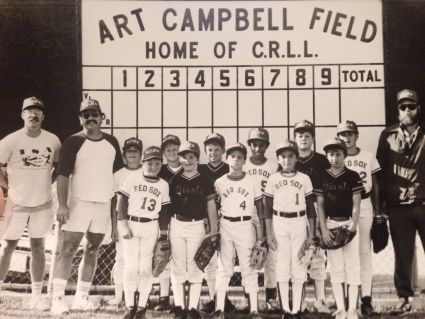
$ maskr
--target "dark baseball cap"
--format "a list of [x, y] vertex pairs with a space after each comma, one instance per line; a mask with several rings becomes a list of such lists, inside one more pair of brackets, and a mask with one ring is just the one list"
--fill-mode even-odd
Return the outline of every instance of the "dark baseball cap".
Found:
[[35, 108], [39, 109], [43, 111], [45, 110], [45, 105], [43, 101], [38, 98], [34, 96], [24, 99], [22, 106], [22, 111], [23, 111], [29, 108]]
[[184, 141], [180, 146], [179, 150], [178, 155], [183, 155], [189, 152], [190, 152], [194, 153], [197, 157], [199, 160], [200, 153], [200, 149], [198, 144], [194, 142], [190, 141]]
[[419, 104], [419, 99], [417, 94], [414, 90], [408, 89], [403, 89], [397, 93], [397, 104], [401, 103], [404, 100], [409, 100], [414, 103], [417, 104]]
[[99, 111], [101, 114], [101, 110], [100, 105], [98, 101], [94, 99], [88, 98], [89, 99], [84, 99], [80, 104], [80, 113], [87, 110], [91, 110], [90, 109]]
[[150, 146], [144, 151], [143, 156], [143, 162], [156, 158], [157, 159], [163, 160], [163, 154], [162, 149], [156, 146]]
[[347, 149], [346, 145], [344, 141], [337, 137], [327, 140], [323, 148], [326, 154], [330, 149], [338, 149], [343, 150], [344, 154], [347, 154]]
[[287, 150], [293, 150], [298, 157], [298, 149], [297, 144], [293, 141], [287, 139], [277, 145], [276, 148], [276, 156], [278, 156], [282, 151]]
[[181, 144], [180, 138], [175, 135], [169, 134], [162, 139], [161, 148], [163, 151], [166, 145], [166, 144], [170, 143], [175, 144], [180, 146]]
[[208, 135], [205, 140], [204, 143], [205, 146], [210, 143], [216, 143], [220, 145], [224, 148], [225, 146], [225, 139], [221, 134], [217, 133], [212, 133]]
[[267, 130], [263, 128], [253, 128], [249, 131], [247, 143], [249, 145], [251, 141], [256, 140], [260, 140], [265, 142], [268, 144], [270, 144], [269, 139], [269, 134]]
[[310, 132], [313, 136], [315, 133], [315, 128], [313, 123], [307, 120], [303, 120], [296, 123], [295, 122], [294, 129], [294, 134], [298, 132], [306, 132], [304, 131]]
[[359, 133], [357, 125], [354, 121], [347, 120], [338, 124], [337, 129], [337, 135], [338, 135], [344, 132], [353, 132], [357, 134]]
[[130, 138], [125, 140], [123, 148], [123, 152], [124, 152], [131, 147], [134, 147], [137, 148], [141, 153], [143, 149], [143, 145], [142, 141], [134, 137], [132, 137]]
[[236, 150], [237, 150], [243, 153], [246, 160], [247, 154], [247, 149], [242, 143], [238, 142], [230, 146], [226, 149], [226, 157], [230, 155], [230, 153]]

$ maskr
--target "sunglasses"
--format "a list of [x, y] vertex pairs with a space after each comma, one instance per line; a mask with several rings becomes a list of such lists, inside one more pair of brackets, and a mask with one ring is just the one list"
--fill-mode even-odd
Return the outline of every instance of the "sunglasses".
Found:
[[99, 112], [95, 111], [85, 111], [87, 112], [83, 112], [80, 114], [84, 119], [88, 119], [90, 116], [95, 118], [100, 116]]
[[398, 106], [399, 110], [404, 111], [408, 108], [408, 109], [412, 111], [412, 110], [416, 110], [417, 108], [417, 104], [403, 104]]

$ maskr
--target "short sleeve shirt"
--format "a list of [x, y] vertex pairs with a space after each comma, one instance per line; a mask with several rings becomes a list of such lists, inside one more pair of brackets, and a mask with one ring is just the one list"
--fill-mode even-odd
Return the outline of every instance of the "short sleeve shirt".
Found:
[[317, 179], [318, 173], [330, 168], [330, 164], [326, 157], [322, 154], [313, 151], [310, 155], [304, 158], [299, 157], [295, 165], [295, 169], [300, 172], [306, 174], [310, 177], [313, 187], [315, 184]]
[[257, 182], [260, 186], [262, 191], [264, 192], [269, 176], [277, 171], [277, 163], [270, 160], [271, 159], [267, 159], [267, 161], [262, 164], [257, 164], [253, 163], [249, 158], [243, 168], [244, 171], [249, 175], [253, 176], [256, 180]]
[[114, 193], [117, 193], [121, 185], [123, 185], [123, 184], [125, 180], [128, 176], [142, 171], [142, 167], [140, 166], [139, 168], [135, 169], [130, 169], [126, 167], [121, 168], [121, 169], [114, 173], [113, 177], [114, 181]]
[[209, 163], [207, 164], [202, 164], [198, 166], [199, 170], [200, 173], [205, 175], [209, 177], [212, 181], [214, 183], [219, 178], [228, 173], [229, 173], [229, 165], [226, 163], [222, 162], [221, 164], [216, 167], [215, 167]]
[[182, 166], [181, 168], [180, 166], [178, 170], [174, 170], [171, 168], [166, 164], [162, 165], [159, 175], [159, 177], [163, 179], [168, 183], [170, 183], [172, 179], [175, 175], [180, 174], [183, 170]]

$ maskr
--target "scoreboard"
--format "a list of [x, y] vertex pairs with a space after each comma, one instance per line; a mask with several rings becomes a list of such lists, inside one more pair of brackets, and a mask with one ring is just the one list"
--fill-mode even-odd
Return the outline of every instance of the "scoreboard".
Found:
[[83, 96], [98, 99], [106, 116], [102, 129], [115, 135], [121, 143], [128, 137], [136, 136], [143, 140], [144, 145], [159, 145], [163, 136], [170, 133], [201, 143], [212, 130], [223, 134], [228, 145], [238, 141], [246, 144], [249, 128], [264, 127], [270, 132], [271, 140], [269, 155], [274, 154], [274, 146], [284, 138], [293, 138], [293, 124], [305, 118], [316, 125], [316, 147], [320, 152], [325, 139], [336, 135], [336, 125], [343, 120], [353, 120], [359, 125], [360, 133], [359, 146], [375, 152], [379, 133], [385, 125], [383, 40], [382, 35], [382, 1], [116, 1], [83, 0], [81, 6], [82, 64]]

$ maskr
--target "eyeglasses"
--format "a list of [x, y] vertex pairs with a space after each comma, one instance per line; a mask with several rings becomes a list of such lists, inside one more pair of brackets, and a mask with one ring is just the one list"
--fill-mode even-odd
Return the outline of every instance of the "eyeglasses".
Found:
[[418, 105], [416, 104], [403, 104], [398, 106], [399, 110], [404, 111], [408, 108], [408, 109], [412, 111], [412, 110], [416, 110]]
[[84, 119], [88, 119], [91, 116], [95, 118], [100, 116], [99, 112], [95, 111], [85, 111], [87, 112], [83, 112], [80, 114]]

